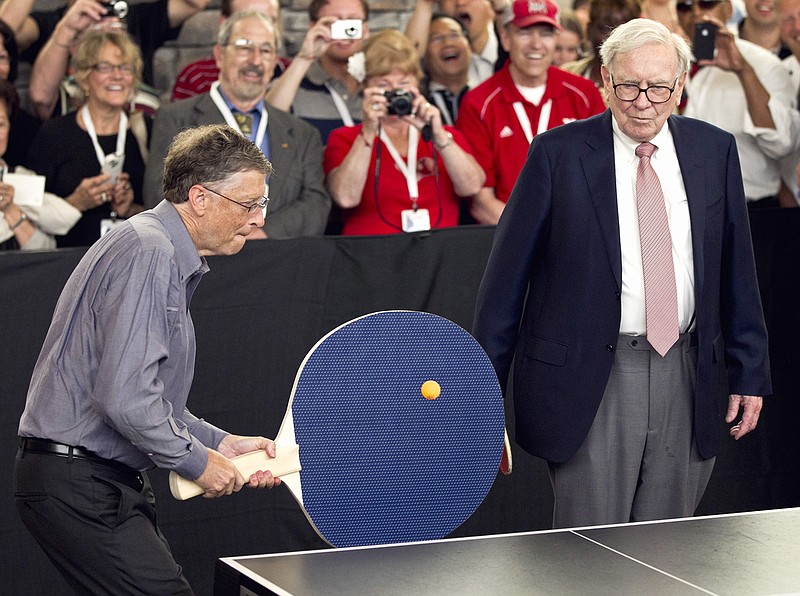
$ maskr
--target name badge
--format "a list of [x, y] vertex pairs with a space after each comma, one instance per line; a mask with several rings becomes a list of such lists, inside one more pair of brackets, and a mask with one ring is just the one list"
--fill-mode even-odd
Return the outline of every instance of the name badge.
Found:
[[416, 209], [418, 210], [408, 209], [401, 211], [401, 218], [402, 230], [409, 233], [412, 232], [426, 231], [431, 230], [429, 209]]

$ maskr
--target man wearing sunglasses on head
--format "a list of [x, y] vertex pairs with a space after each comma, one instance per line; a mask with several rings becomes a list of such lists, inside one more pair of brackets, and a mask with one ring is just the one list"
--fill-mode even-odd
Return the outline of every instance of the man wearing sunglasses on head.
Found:
[[730, 18], [732, 7], [729, 0], [704, 0], [692, 2], [691, 23], [687, 32], [693, 40], [696, 55], [702, 42], [695, 26], [703, 24], [710, 25], [715, 35], [713, 58], [696, 60], [699, 69], [687, 82], [686, 87], [688, 98], [684, 114], [716, 125], [733, 134], [736, 139], [741, 163], [746, 197], [750, 208], [776, 207], [780, 205], [778, 197], [781, 183], [780, 161], [800, 146], [800, 113], [795, 109], [796, 95], [792, 88], [788, 74], [777, 57], [771, 52], [753, 43], [738, 38], [723, 25]]
[[164, 156], [171, 141], [180, 130], [199, 125], [225, 123], [256, 143], [273, 165], [276, 174], [270, 179], [270, 216], [262, 230], [253, 233], [250, 237], [283, 238], [323, 234], [330, 209], [330, 199], [323, 185], [322, 148], [319, 132], [301, 119], [276, 109], [264, 101], [265, 92], [272, 77], [277, 58], [278, 34], [273, 19], [257, 11], [243, 11], [231, 15], [221, 26], [213, 52], [220, 70], [219, 81], [212, 86], [209, 92], [164, 106], [157, 112], [145, 175], [144, 196], [146, 206], [154, 206], [160, 199], [159, 184]]

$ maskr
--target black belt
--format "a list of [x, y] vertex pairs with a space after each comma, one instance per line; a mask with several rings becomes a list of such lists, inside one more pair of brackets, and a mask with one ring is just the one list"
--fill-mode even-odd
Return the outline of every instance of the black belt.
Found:
[[20, 437], [20, 450], [24, 452], [53, 455], [63, 457], [70, 457], [100, 461], [107, 463], [114, 463], [99, 456], [83, 448], [64, 444], [48, 440], [28, 437]]
[[120, 481], [137, 491], [141, 491], [145, 483], [142, 473], [120, 462], [103, 458], [90, 451], [80, 447], [68, 445], [45, 439], [25, 437], [20, 437], [20, 443], [19, 448], [22, 453], [28, 453], [54, 456], [58, 457], [83, 459], [103, 464], [116, 472], [115, 479]]

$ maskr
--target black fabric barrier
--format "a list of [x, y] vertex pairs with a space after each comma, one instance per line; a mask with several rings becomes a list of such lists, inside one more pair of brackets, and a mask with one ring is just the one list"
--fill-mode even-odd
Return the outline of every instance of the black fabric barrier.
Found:
[[[356, 316], [383, 309], [418, 309], [442, 315], [469, 329], [477, 289], [491, 246], [493, 227], [465, 227], [426, 234], [350, 238], [332, 237], [248, 243], [238, 256], [210, 259], [211, 270], [196, 291], [192, 306], [198, 344], [195, 381], [188, 403], [194, 413], [231, 432], [274, 436], [280, 425], [298, 366], [309, 348], [328, 331]], [[800, 505], [800, 439], [794, 427], [800, 417], [797, 337], [800, 333], [800, 268], [800, 209], [753, 214], [752, 224], [767, 319], [770, 328], [775, 396], [769, 398], [758, 430], [738, 443], [727, 439], [699, 513], [721, 513]], [[0, 410], [0, 569], [0, 586], [9, 594], [64, 594], [69, 590], [18, 520], [11, 487], [18, 419], [23, 408], [28, 382], [60, 290], [84, 251], [66, 250], [34, 254], [0, 254], [0, 379], [3, 406]], [[223, 499], [177, 502], [170, 497], [164, 471], [152, 471], [151, 476], [157, 494], [160, 524], [189, 580], [200, 595], [212, 593], [214, 561], [217, 557], [324, 548], [287, 490], [248, 491]], [[498, 478], [483, 505], [453, 536], [522, 531], [549, 528], [552, 500], [545, 463], [515, 448], [513, 475]]]

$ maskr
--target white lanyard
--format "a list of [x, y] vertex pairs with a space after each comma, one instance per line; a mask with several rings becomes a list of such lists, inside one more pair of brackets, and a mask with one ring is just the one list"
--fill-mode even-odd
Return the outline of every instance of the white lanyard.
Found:
[[[209, 93], [212, 99], [223, 116], [227, 124], [232, 128], [244, 136], [230, 109], [223, 99], [219, 89], [219, 81], [215, 81], [211, 86]], [[261, 112], [261, 116], [254, 142], [258, 148], [263, 150], [262, 146], [266, 131], [268, 114], [265, 108]]]
[[433, 91], [431, 94], [435, 104], [439, 110], [444, 121], [446, 125], [453, 126], [452, 118], [449, 110], [444, 101], [442, 94], [438, 91]]
[[388, 149], [399, 170], [402, 172], [406, 180], [409, 193], [414, 207], [416, 208], [416, 204], [419, 197], [417, 173], [417, 154], [419, 135], [419, 130], [415, 127], [409, 124], [408, 131], [408, 152], [407, 163], [404, 163], [399, 153], [384, 130], [382, 129], [380, 135], [381, 139]]
[[343, 98], [328, 82], [323, 83], [328, 90], [341, 119], [345, 126], [353, 126], [354, 122]]
[[[100, 146], [94, 125], [87, 105], [85, 104], [81, 110], [81, 115], [85, 128], [91, 139], [99, 163], [102, 169], [104, 165], [106, 155]], [[120, 115], [115, 155], [124, 156], [125, 150], [128, 118], [124, 111], [120, 111]]]
[[[523, 105], [522, 102], [515, 102], [512, 104], [518, 120], [525, 134], [527, 140], [530, 145], [533, 139], [531, 124]], [[552, 104], [552, 100], [549, 99], [542, 105], [539, 116], [537, 130], [537, 135], [546, 131], [549, 123]]]

